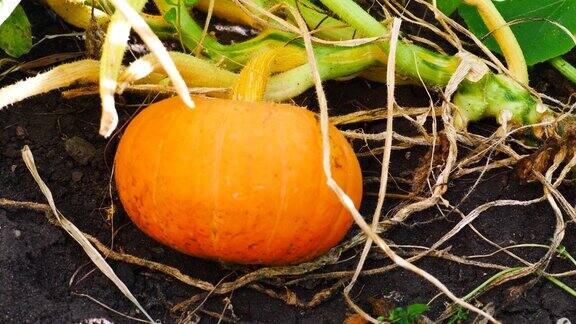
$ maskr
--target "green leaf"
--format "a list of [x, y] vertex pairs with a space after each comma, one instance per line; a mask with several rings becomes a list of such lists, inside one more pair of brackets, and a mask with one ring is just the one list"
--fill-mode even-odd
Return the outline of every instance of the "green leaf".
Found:
[[468, 310], [461, 307], [458, 307], [455, 313], [450, 317], [448, 322], [446, 323], [449, 324], [453, 324], [462, 322], [468, 319], [469, 315], [469, 311]]
[[[517, 39], [523, 51], [528, 65], [539, 63], [566, 53], [576, 45], [573, 38], [576, 31], [576, 0], [552, 0], [548, 1], [536, 0], [507, 0], [493, 3], [507, 22], [512, 23], [511, 28]], [[464, 5], [459, 8], [459, 13], [464, 19], [469, 28], [477, 37], [482, 38], [489, 34], [475, 7]], [[488, 36], [484, 41], [491, 50], [501, 53], [500, 49], [492, 36]], [[564, 26], [572, 35], [567, 34], [558, 24]]]
[[18, 5], [12, 13], [0, 27], [0, 48], [6, 52], [9, 55], [13, 57], [19, 57], [29, 52], [32, 46], [31, 26], [22, 7]]
[[2, 25], [19, 4], [20, 0], [0, 0], [0, 25]]
[[406, 318], [407, 314], [404, 308], [400, 307], [397, 307], [390, 311], [388, 318], [389, 321], [393, 323], [396, 323]]
[[407, 307], [407, 313], [411, 316], [417, 317], [429, 310], [429, 306], [426, 304], [412, 304]]
[[173, 25], [176, 25], [178, 13], [176, 8], [172, 7], [172, 8], [165, 12], [163, 17], [165, 21]]
[[459, 8], [461, 4], [461, 0], [436, 0], [436, 4], [438, 9], [444, 13], [445, 15], [449, 16], [453, 13]]

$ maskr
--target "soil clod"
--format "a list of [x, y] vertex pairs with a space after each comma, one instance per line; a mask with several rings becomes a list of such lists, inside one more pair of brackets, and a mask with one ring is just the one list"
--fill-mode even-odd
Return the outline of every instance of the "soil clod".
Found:
[[68, 139], [64, 142], [66, 152], [80, 165], [85, 165], [95, 156], [96, 150], [94, 146], [90, 143], [84, 139], [80, 137], [75, 136]]
[[75, 171], [73, 172], [72, 173], [72, 181], [74, 182], [78, 182], [82, 179], [83, 175], [84, 174], [80, 171]]

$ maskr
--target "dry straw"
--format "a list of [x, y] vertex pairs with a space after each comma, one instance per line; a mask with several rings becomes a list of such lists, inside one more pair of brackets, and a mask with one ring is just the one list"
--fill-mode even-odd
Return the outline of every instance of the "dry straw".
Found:
[[57, 208], [51, 192], [48, 187], [42, 179], [38, 172], [35, 164], [33, 155], [28, 146], [24, 146], [22, 150], [22, 157], [27, 167], [46, 198], [52, 212], [61, 227], [73, 238], [77, 241], [91, 260], [102, 272], [105, 276], [109, 278], [128, 299], [142, 312], [151, 323], [156, 323], [146, 311], [136, 299], [125, 284], [121, 281], [104, 258], [77, 227], [66, 218]]
[[[434, 285], [448, 297], [463, 308], [470, 310], [483, 316], [495, 324], [500, 322], [484, 311], [455, 296], [449, 289], [436, 278], [428, 273], [409, 262], [395, 253], [383, 239], [368, 225], [354, 205], [351, 199], [340, 187], [333, 178], [331, 173], [330, 158], [330, 144], [328, 132], [328, 106], [318, 69], [312, 45], [312, 41], [306, 23], [297, 11], [290, 10], [295, 19], [303, 38], [312, 72], [316, 91], [320, 108], [320, 122], [323, 144], [323, 169], [327, 179], [327, 184], [334, 192], [343, 204], [351, 213], [356, 223], [368, 237], [374, 241], [395, 264], [419, 275]], [[373, 318], [351, 303], [355, 310], [368, 320], [374, 323], [379, 323], [379, 321]], [[345, 296], [348, 302], [351, 302], [346, 291]]]

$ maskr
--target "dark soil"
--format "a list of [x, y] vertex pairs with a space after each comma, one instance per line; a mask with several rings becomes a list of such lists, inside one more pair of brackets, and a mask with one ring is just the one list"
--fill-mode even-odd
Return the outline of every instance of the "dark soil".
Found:
[[[45, 200], [21, 159], [20, 150], [25, 145], [29, 145], [35, 157], [39, 172], [53, 192], [56, 203], [63, 214], [82, 230], [95, 236], [110, 247], [114, 230], [113, 249], [176, 267], [188, 275], [215, 283], [232, 280], [246, 271], [181, 254], [158, 244], [143, 234], [130, 222], [119, 203], [111, 176], [111, 168], [118, 135], [107, 141], [98, 135], [99, 99], [95, 96], [66, 100], [56, 91], [23, 102], [0, 112], [0, 198], [41, 202]], [[104, 319], [118, 323], [131, 321], [97, 304], [92, 298], [123, 314], [143, 318], [111, 282], [94, 267], [78, 245], [61, 229], [49, 223], [43, 214], [23, 209], [0, 209], [0, 323], [89, 323], [105, 323]], [[252, 323], [340, 323], [351, 313], [339, 292], [317, 307], [310, 309], [296, 308], [247, 287], [226, 295], [213, 295], [197, 309], [202, 322], [217, 322], [215, 318], [201, 310], [223, 313], [228, 298], [232, 306], [225, 313], [225, 317]], [[543, 278], [531, 277], [501, 286], [477, 299], [479, 305], [494, 304], [496, 317], [506, 323], [549, 323], [565, 317], [576, 321], [576, 299]], [[523, 208], [494, 208], [485, 213], [473, 223], [485, 236], [502, 245], [526, 243], [548, 243], [554, 229], [554, 215], [546, 203]], [[151, 315], [165, 323], [175, 323], [180, 315], [169, 312], [173, 305], [201, 292], [165, 275], [141, 267], [110, 261], [113, 268]], [[365, 309], [371, 311], [370, 299], [384, 299], [398, 306], [428, 302], [438, 293], [437, 289], [411, 273], [397, 270], [385, 274], [361, 277], [351, 296]], [[464, 213], [483, 203], [498, 199], [529, 199], [541, 195], [540, 185], [521, 183], [510, 169], [501, 169], [484, 176], [472, 195], [459, 206]], [[444, 216], [435, 208], [415, 216], [409, 225], [395, 227], [386, 237], [397, 244], [430, 246], [460, 220], [455, 212]], [[385, 86], [358, 80], [326, 83], [331, 106], [338, 107], [333, 113], [385, 106]], [[428, 258], [416, 263], [443, 281], [458, 296], [462, 297], [498, 271], [461, 265], [444, 260]], [[37, 41], [44, 35], [72, 32], [69, 28], [34, 2], [27, 2], [26, 7], [33, 25]], [[457, 256], [489, 253], [495, 250], [466, 228], [447, 244]], [[27, 61], [54, 53], [82, 50], [82, 41], [74, 38], [46, 40], [23, 59]], [[568, 97], [567, 86], [553, 70], [541, 65], [537, 69], [535, 85], [560, 98]], [[408, 178], [424, 152], [419, 149], [394, 152], [391, 175]], [[420, 88], [400, 87], [397, 96], [401, 105], [427, 104], [427, 96]], [[125, 96], [118, 99], [122, 125], [126, 123], [146, 98]], [[456, 205], [476, 179], [476, 175], [451, 182], [447, 199]], [[334, 281], [316, 281], [293, 288], [300, 298], [307, 299]], [[362, 158], [362, 165], [366, 177], [375, 177], [380, 171], [376, 158]], [[341, 258], [349, 261], [320, 270], [353, 269], [359, 249]], [[563, 243], [570, 252], [576, 253], [575, 227], [570, 223]], [[444, 310], [446, 299], [438, 298], [431, 304], [432, 310], [427, 314], [433, 319]], [[543, 250], [525, 249], [517, 253], [533, 262], [543, 254]], [[508, 265], [518, 265], [511, 258], [499, 254], [484, 261]], [[388, 263], [379, 253], [373, 253], [367, 267], [375, 268]], [[566, 260], [556, 259], [549, 271], [568, 271], [571, 266]], [[572, 186], [562, 189], [571, 204], [576, 203], [576, 192]], [[362, 209], [367, 216], [373, 209], [373, 196], [367, 195]], [[27, 76], [23, 74], [12, 74], [0, 84], [5, 85]], [[315, 101], [313, 91], [298, 99], [311, 106]], [[381, 130], [382, 122], [369, 125], [357, 125], [369, 131]], [[490, 124], [478, 124], [473, 130], [491, 131], [495, 127]], [[117, 208], [112, 222], [106, 219], [111, 205]], [[274, 287], [275, 282], [266, 282], [266, 286], [284, 294], [282, 286]], [[576, 288], [576, 279], [563, 277], [564, 283]], [[378, 184], [368, 183], [365, 192], [375, 192]], [[387, 208], [391, 209], [401, 202], [388, 201]]]

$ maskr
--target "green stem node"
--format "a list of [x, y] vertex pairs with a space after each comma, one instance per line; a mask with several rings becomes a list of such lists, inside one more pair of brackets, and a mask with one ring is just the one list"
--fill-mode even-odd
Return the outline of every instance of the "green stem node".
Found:
[[534, 124], [540, 122], [547, 112], [540, 113], [537, 108], [538, 103], [530, 93], [516, 82], [505, 75], [488, 73], [485, 77], [478, 82], [474, 83], [469, 81], [462, 82], [453, 98], [453, 102], [458, 108], [454, 119], [456, 126], [462, 128], [472, 121], [477, 121], [484, 118], [491, 117], [497, 118], [505, 117], [503, 114], [507, 113], [511, 123], [517, 126]]

